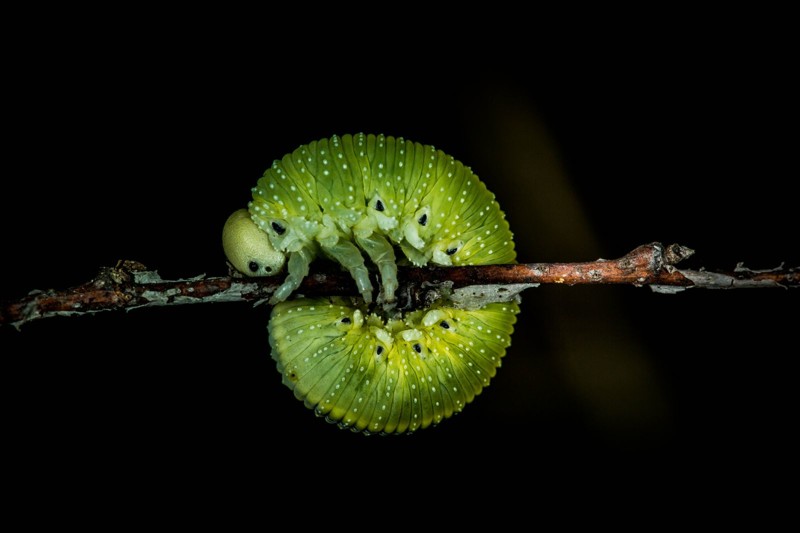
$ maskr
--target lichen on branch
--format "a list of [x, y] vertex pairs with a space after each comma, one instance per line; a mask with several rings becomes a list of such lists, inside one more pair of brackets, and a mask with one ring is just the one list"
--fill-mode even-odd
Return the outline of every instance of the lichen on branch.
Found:
[[[733, 271], [717, 271], [680, 269], [676, 265], [694, 253], [690, 248], [675, 244], [664, 246], [658, 242], [640, 246], [619, 259], [572, 263], [538, 263], [445, 267], [399, 268], [397, 301], [393, 306], [402, 310], [426, 307], [438, 299], [447, 298], [455, 306], [475, 308], [491, 302], [514, 300], [523, 291], [541, 284], [584, 285], [619, 284], [649, 287], [657, 293], [675, 293], [691, 288], [719, 289], [762, 288], [797, 288], [800, 284], [800, 269], [780, 267], [768, 270], [750, 270], [739, 264]], [[63, 290], [35, 291], [18, 300], [0, 303], [0, 324], [21, 325], [32, 320], [58, 316], [72, 316], [115, 310], [128, 310], [147, 307], [222, 302], [266, 302], [282, 281], [282, 276], [255, 278], [199, 276], [187, 279], [163, 280], [157, 273], [134, 261], [120, 261], [115, 267], [103, 267], [97, 276], [87, 283]], [[306, 296], [355, 296], [359, 293], [348, 272], [316, 270], [307, 277], [296, 292]]]

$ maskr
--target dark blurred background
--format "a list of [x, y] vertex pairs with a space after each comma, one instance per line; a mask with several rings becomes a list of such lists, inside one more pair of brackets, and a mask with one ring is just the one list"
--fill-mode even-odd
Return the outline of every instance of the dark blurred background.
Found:
[[[776, 46], [743, 42], [675, 47], [672, 43], [585, 49], [565, 57], [540, 52], [480, 61], [453, 51], [413, 58], [392, 48], [386, 61], [363, 60], [332, 43], [311, 53], [264, 44], [265, 53], [187, 44], [146, 47], [133, 38], [71, 39], [32, 58], [11, 58], [4, 81], [1, 298], [19, 297], [32, 289], [63, 288], [90, 280], [99, 268], [127, 258], [143, 262], [166, 278], [226, 273], [219, 233], [228, 214], [248, 202], [250, 188], [272, 160], [313, 139], [351, 132], [381, 132], [437, 146], [471, 166], [497, 197], [515, 233], [519, 261], [579, 261], [617, 257], [648, 241], [677, 242], [698, 250], [685, 266], [732, 269], [738, 261], [753, 269], [800, 264], [797, 242], [796, 84]], [[779, 290], [653, 294], [648, 288], [545, 286], [525, 293], [513, 344], [491, 386], [458, 416], [410, 437], [366, 437], [339, 430], [314, 417], [283, 385], [268, 352], [266, 307], [232, 304], [177, 307], [34, 322], [17, 331], [0, 327], [0, 345], [7, 391], [6, 443], [51, 469], [76, 468], [134, 476], [164, 475], [165, 467], [189, 478], [217, 472], [266, 468], [277, 462], [297, 471], [361, 476], [428, 468], [478, 479], [492, 472], [530, 474], [577, 463], [643, 465], [695, 463], [722, 469], [770, 463], [795, 444], [788, 429], [796, 422], [795, 360], [799, 293]]]

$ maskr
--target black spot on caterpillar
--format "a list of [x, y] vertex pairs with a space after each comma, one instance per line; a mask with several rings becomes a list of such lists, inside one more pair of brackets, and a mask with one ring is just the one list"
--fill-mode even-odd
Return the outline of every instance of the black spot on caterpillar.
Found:
[[[272, 297], [274, 307], [269, 326], [272, 355], [285, 382], [310, 409], [343, 427], [371, 433], [405, 433], [435, 424], [461, 410], [490, 382], [509, 344], [518, 308], [515, 303], [491, 304], [478, 310], [462, 310], [442, 305], [406, 313], [383, 311], [368, 305], [373, 299], [373, 289], [364, 255], [379, 269], [382, 301], [392, 302], [397, 285], [395, 248], [403, 254], [400, 259], [417, 266], [513, 263], [515, 256], [512, 234], [493, 195], [468, 167], [436, 148], [388, 136], [359, 134], [329, 137], [304, 145], [274, 162], [254, 188], [248, 210], [235, 212], [226, 224], [222, 241], [231, 264], [247, 275], [277, 274], [288, 260], [288, 276]], [[338, 298], [286, 300], [308, 273], [311, 261], [321, 253], [350, 271], [362, 296], [362, 301]]]

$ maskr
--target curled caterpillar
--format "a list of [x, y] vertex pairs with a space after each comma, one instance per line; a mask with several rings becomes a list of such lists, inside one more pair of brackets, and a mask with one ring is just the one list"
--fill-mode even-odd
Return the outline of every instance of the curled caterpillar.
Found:
[[380, 271], [385, 302], [393, 301], [397, 286], [395, 244], [411, 264], [422, 266], [430, 262], [441, 265], [496, 264], [513, 262], [515, 256], [512, 235], [494, 196], [467, 166], [433, 147], [388, 136], [359, 134], [338, 136], [312, 142], [275, 161], [253, 189], [248, 211], [237, 211], [228, 219], [223, 232], [223, 243], [227, 257], [236, 269], [249, 276], [275, 275], [281, 271], [288, 256], [288, 277], [272, 296], [271, 304], [285, 300], [308, 273], [311, 261], [321, 253], [348, 269], [367, 304], [373, 300], [373, 291], [362, 250]]
[[[286, 384], [318, 415], [360, 432], [405, 433], [434, 424], [460, 410], [488, 384], [508, 346], [518, 308], [516, 303], [491, 304], [477, 310], [462, 310], [440, 304], [425, 310], [403, 313], [389, 308], [369, 311], [374, 294], [364, 254], [377, 269], [381, 280], [380, 300], [391, 303], [396, 297], [398, 260], [420, 266], [432, 263], [443, 265], [497, 264], [515, 262], [513, 236], [494, 196], [468, 167], [436, 148], [389, 136], [357, 134], [330, 137], [309, 143], [275, 161], [252, 190], [252, 202], [230, 216], [223, 230], [223, 247], [231, 264], [247, 276], [278, 275], [286, 264], [289, 273], [270, 299], [274, 306], [269, 326], [271, 351]], [[308, 274], [312, 261], [321, 254], [350, 271], [362, 300], [335, 298], [286, 300]]]

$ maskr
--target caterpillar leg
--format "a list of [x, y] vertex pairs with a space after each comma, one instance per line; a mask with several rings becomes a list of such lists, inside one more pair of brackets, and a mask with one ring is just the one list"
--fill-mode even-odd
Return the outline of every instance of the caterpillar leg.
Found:
[[369, 277], [369, 273], [364, 263], [364, 259], [360, 251], [352, 242], [344, 240], [339, 240], [335, 245], [331, 246], [321, 245], [324, 252], [348, 270], [355, 281], [359, 291], [366, 303], [371, 303], [373, 298], [373, 289]]
[[315, 255], [312, 249], [304, 247], [297, 251], [289, 253], [288, 266], [288, 275], [283, 284], [279, 286], [270, 299], [270, 304], [274, 305], [283, 301], [295, 290], [297, 289], [302, 281], [309, 274], [309, 266]]
[[380, 271], [383, 287], [384, 298], [388, 302], [394, 301], [395, 297], [395, 293], [398, 286], [396, 260], [393, 247], [384, 237], [375, 233], [373, 233], [367, 237], [361, 237], [356, 234], [356, 241], [359, 246], [364, 249], [370, 258], [376, 265]]

